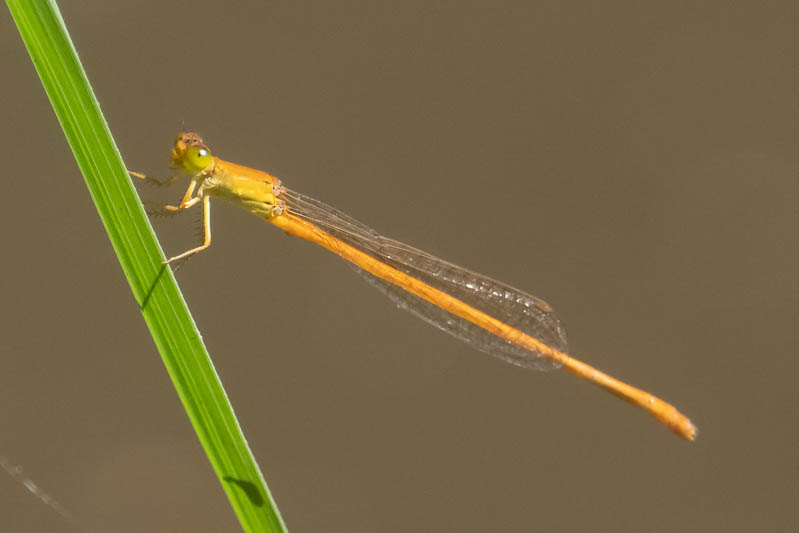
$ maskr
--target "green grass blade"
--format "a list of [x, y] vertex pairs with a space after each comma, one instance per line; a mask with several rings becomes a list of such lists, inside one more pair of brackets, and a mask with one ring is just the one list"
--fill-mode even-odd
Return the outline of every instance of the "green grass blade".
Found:
[[285, 526], [247, 444], [197, 329], [170, 270], [161, 264], [165, 257], [157, 241], [126, 170], [55, 3], [44, 0], [7, 0], [8, 5], [71, 148], [107, 233], [162, 358], [199, 438], [245, 531], [252, 532], [285, 532]]

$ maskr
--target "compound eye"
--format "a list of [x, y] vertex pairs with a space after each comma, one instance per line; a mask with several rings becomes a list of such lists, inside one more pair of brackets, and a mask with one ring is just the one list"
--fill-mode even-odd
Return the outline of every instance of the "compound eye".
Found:
[[199, 172], [207, 168], [211, 163], [213, 159], [209, 150], [205, 147], [190, 146], [186, 151], [186, 154], [184, 158], [184, 168], [191, 173]]

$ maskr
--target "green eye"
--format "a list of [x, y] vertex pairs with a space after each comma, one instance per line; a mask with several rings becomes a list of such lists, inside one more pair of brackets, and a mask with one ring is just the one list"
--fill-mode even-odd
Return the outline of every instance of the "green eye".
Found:
[[189, 147], [186, 151], [184, 158], [184, 167], [188, 172], [193, 173], [199, 172], [207, 168], [209, 164], [211, 164], [213, 158], [209, 150], [204, 147]]

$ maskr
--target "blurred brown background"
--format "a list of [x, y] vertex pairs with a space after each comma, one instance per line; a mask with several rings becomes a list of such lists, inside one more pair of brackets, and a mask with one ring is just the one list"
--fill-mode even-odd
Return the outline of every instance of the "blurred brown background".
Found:
[[[62, 12], [129, 168], [164, 176], [172, 139], [182, 125], [201, 133], [218, 156], [275, 173], [292, 187], [340, 208], [382, 232], [549, 300], [565, 322], [573, 355], [675, 403], [700, 426], [697, 443], [682, 442], [643, 413], [563, 372], [544, 374], [520, 370], [480, 354], [392, 306], [333, 255], [281, 233], [232, 206], [216, 203], [214, 245], [178, 272], [179, 281], [286, 522], [295, 532], [506, 531], [795, 531], [797, 527], [797, 325], [799, 248], [799, 6], [796, 2], [678, 3], [518, 1], [498, 2], [62, 2]], [[112, 252], [87, 191], [9, 15], [0, 15], [2, 56], [3, 236], [0, 320], [0, 453], [77, 516], [76, 529], [7, 476], [0, 475], [2, 531], [237, 531], [237, 522], [193, 434]], [[153, 222], [168, 255], [194, 243], [195, 214]], [[162, 202], [182, 196], [182, 184], [167, 191], [138, 186], [144, 200]]]

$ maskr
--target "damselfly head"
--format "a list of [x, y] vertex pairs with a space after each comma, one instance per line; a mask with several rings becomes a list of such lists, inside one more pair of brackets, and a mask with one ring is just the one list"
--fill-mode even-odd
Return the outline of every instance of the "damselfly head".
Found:
[[181, 132], [176, 138], [174, 147], [171, 154], [171, 160], [170, 167], [180, 169], [190, 174], [195, 174], [204, 170], [213, 163], [213, 158], [210, 151], [198, 134], [191, 132]]

